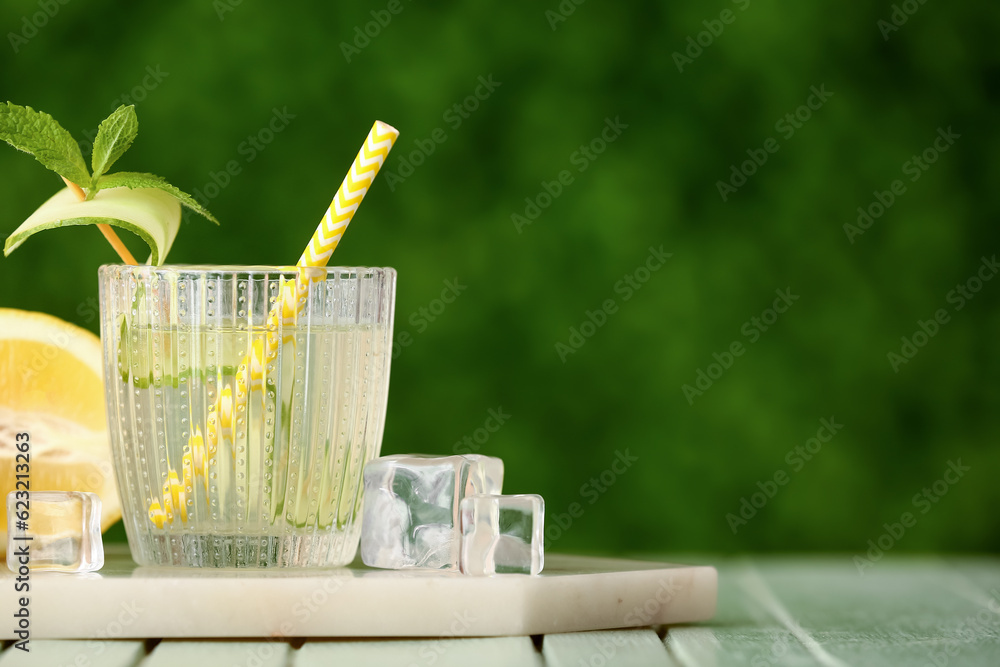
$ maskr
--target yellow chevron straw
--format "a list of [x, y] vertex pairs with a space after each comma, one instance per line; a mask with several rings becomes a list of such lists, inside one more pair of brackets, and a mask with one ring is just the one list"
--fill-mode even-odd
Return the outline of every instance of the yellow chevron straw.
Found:
[[312, 238], [300, 258], [297, 265], [301, 267], [320, 267], [325, 266], [346, 230], [354, 214], [369, 188], [397, 138], [399, 133], [396, 129], [380, 121], [375, 121], [368, 135]]
[[[399, 134], [395, 128], [381, 121], [376, 120], [309, 243], [297, 263], [297, 267], [323, 267], [327, 264], [365, 195], [392, 148]], [[278, 324], [288, 326], [293, 325], [306, 303], [308, 282], [320, 281], [324, 275], [320, 272], [313, 272], [308, 281], [303, 280], [302, 273], [297, 281], [285, 281], [282, 285], [279, 301], [276, 308], [272, 309], [267, 320], [267, 334], [262, 357], [255, 347], [255, 367], [261, 369], [276, 358], [279, 345], [277, 334]], [[286, 336], [284, 343], [291, 337]]]
[[[325, 267], [400, 133], [394, 127], [376, 120], [309, 243], [298, 261], [297, 267]], [[186, 497], [185, 489], [191, 486], [197, 477], [204, 476], [203, 484], [208, 488], [208, 461], [215, 456], [220, 438], [232, 445], [233, 389], [228, 383], [209, 410], [206, 443], [200, 427], [196, 427], [182, 461], [183, 486], [171, 467], [163, 488], [162, 505], [155, 497], [149, 506], [149, 518], [159, 528], [179, 518], [183, 523], [187, 520]], [[275, 359], [280, 346], [277, 335], [278, 325], [293, 325], [306, 303], [308, 284], [322, 278], [318, 271], [307, 282], [301, 278], [283, 282], [278, 300], [268, 314], [265, 341], [254, 341], [248, 354], [242, 361], [236, 379], [235, 405], [245, 405], [251, 392], [262, 390], [265, 365]]]

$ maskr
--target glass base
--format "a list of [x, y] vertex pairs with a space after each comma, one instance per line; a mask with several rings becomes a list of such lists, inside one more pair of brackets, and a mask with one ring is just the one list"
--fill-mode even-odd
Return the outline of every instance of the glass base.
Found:
[[359, 540], [358, 530], [301, 535], [280, 534], [276, 535], [216, 534], [186, 532], [178, 534], [146, 534], [136, 542], [130, 541], [133, 559], [141, 566], [166, 566], [208, 568], [266, 569], [275, 568], [325, 568], [345, 566], [354, 560]]

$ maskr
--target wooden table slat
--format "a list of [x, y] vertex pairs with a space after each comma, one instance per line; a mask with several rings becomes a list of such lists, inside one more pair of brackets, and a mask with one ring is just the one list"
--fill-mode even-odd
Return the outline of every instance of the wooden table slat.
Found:
[[30, 639], [28, 644], [29, 652], [25, 652], [11, 646], [0, 655], [0, 667], [38, 667], [43, 665], [75, 667], [79, 666], [122, 667], [136, 667], [146, 654], [143, 641], [123, 640], [42, 640]]
[[197, 667], [203, 665], [215, 665], [228, 667], [230, 665], [253, 665], [257, 667], [285, 667], [288, 663], [288, 655], [292, 649], [286, 641], [204, 641], [164, 640], [157, 645], [145, 661], [141, 663], [141, 667]]
[[344, 641], [339, 640], [319, 641], [308, 641], [294, 654], [293, 667], [329, 667], [333, 665], [348, 665], [352, 667], [407, 667], [411, 665], [448, 667], [543, 667], [541, 659], [529, 637], [481, 638], [406, 640]]
[[936, 558], [877, 561], [859, 568], [856, 560], [848, 557], [837, 559], [825, 558], [763, 559], [726, 566], [720, 578], [720, 603], [717, 618], [703, 627], [671, 629], [665, 641], [672, 656], [684, 667], [706, 664], [722, 667], [744, 664], [841, 666], [846, 665], [1000, 665], [1000, 573], [995, 560], [961, 561], [959, 568]]
[[543, 640], [543, 653], [546, 667], [574, 667], [596, 665], [611, 667], [672, 667], [673, 663], [657, 634], [652, 629], [630, 629], [598, 632], [586, 632], [546, 635]]

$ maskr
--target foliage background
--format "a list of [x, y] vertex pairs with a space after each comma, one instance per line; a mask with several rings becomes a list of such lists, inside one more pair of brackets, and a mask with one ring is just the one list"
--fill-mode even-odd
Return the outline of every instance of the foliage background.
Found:
[[[156, 67], [169, 74], [137, 101], [140, 139], [117, 167], [158, 173], [189, 192], [203, 187], [233, 159], [243, 171], [209, 203], [222, 227], [187, 218], [169, 259], [178, 263], [293, 263], [374, 119], [383, 119], [403, 131], [387, 170], [440, 127], [448, 138], [392, 192], [381, 175], [335, 258], [340, 265], [386, 265], [398, 268], [397, 332], [413, 336], [395, 359], [383, 452], [449, 453], [499, 406], [512, 417], [481, 449], [507, 461], [507, 492], [539, 492], [547, 499], [550, 548], [573, 551], [814, 550], [861, 552], [958, 458], [971, 470], [899, 540], [898, 550], [993, 550], [1000, 546], [997, 347], [999, 281], [990, 282], [958, 313], [945, 296], [1000, 248], [996, 116], [1000, 63], [996, 42], [1000, 6], [992, 3], [925, 3], [885, 40], [877, 21], [890, 19], [893, 3], [789, 2], [673, 2], [584, 3], [552, 28], [557, 2], [402, 3], [402, 10], [348, 62], [341, 50], [387, 3], [264, 3], [180, 0], [166, 4], [68, 1], [16, 52], [10, 40], [46, 2], [11, 0], [0, 5], [2, 98], [50, 112], [80, 140]], [[42, 310], [95, 330], [96, 267], [117, 259], [95, 230], [80, 227], [37, 236], [0, 264], [3, 306]], [[61, 184], [28, 156], [0, 150], [1, 229], [8, 234]], [[743, 323], [769, 306], [780, 287], [801, 298], [691, 406], [681, 391], [741, 334]], [[949, 126], [962, 136], [862, 235], [849, 242], [843, 226], [902, 174], [902, 166]], [[517, 231], [511, 219], [570, 163], [572, 153], [598, 135], [609, 116], [629, 126], [532, 224]], [[617, 298], [620, 310], [563, 364], [554, 347], [607, 298]], [[715, 184], [770, 136], [781, 148], [725, 203]], [[952, 317], [911, 361], [894, 373], [886, 357], [941, 307]], [[613, 285], [661, 245], [674, 256], [628, 302], [617, 297]], [[726, 518], [780, 469], [791, 481], [734, 534]], [[781, 139], [774, 126], [822, 84], [834, 95], [791, 138]], [[845, 428], [797, 473], [784, 460], [831, 416]], [[726, 8], [736, 19], [680, 73], [673, 57]], [[296, 117], [252, 163], [237, 148], [285, 106]], [[502, 85], [458, 128], [443, 115], [491, 74]], [[619, 449], [639, 460], [591, 504], [580, 486], [609, 468]], [[421, 332], [411, 318], [456, 278], [468, 289]], [[564, 531], [551, 528], [575, 501], [584, 509]]]

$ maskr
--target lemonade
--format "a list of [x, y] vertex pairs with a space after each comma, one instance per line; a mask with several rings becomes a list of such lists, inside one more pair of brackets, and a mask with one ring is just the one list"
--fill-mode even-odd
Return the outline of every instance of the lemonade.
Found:
[[[311, 299], [296, 323], [275, 330], [264, 325], [268, 300], [253, 295], [273, 293], [281, 278], [239, 274], [222, 277], [217, 269], [104, 267], [108, 407], [117, 475], [126, 511], [126, 527], [136, 560], [142, 564], [179, 564], [224, 567], [260, 567], [346, 563], [352, 559], [358, 542], [361, 469], [380, 449], [389, 369], [390, 317], [381, 287], [391, 290], [395, 272], [380, 269], [330, 270], [333, 278], [313, 286]], [[269, 335], [277, 343], [270, 355], [259, 357]], [[194, 286], [182, 287], [194, 275]]]

